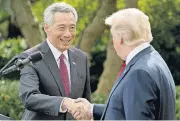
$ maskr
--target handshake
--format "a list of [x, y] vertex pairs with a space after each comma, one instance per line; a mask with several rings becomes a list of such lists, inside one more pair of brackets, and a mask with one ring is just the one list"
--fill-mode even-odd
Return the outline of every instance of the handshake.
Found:
[[73, 99], [69, 98], [65, 98], [62, 106], [62, 110], [66, 110], [70, 113], [71, 113], [73, 117], [77, 120], [92, 120], [93, 118], [92, 112], [91, 111], [92, 105], [88, 100], [83, 98]]

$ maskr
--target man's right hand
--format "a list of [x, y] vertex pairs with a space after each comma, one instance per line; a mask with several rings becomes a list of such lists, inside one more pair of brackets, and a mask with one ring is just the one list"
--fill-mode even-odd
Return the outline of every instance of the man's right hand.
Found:
[[[69, 111], [73, 116], [75, 119], [80, 120], [92, 120], [93, 118], [92, 112], [91, 111], [92, 105], [87, 99], [83, 98], [79, 98], [75, 100], [76, 105], [80, 105], [81, 103], [82, 107], [83, 108], [79, 108], [79, 110], [69, 110]], [[76, 115], [73, 115], [74, 114]], [[80, 115], [77, 115], [78, 114]]]
[[62, 107], [63, 110], [68, 110], [69, 114], [70, 112], [74, 118], [78, 120], [91, 120], [92, 118], [91, 107], [91, 103], [87, 101], [89, 100], [83, 98], [79, 98], [75, 100], [76, 99], [66, 98], [65, 97]]
[[68, 110], [69, 108], [73, 108], [75, 104], [75, 100], [70, 98], [66, 98], [66, 96], [63, 101], [62, 108], [62, 110]]
[[83, 113], [85, 112], [85, 109], [83, 107], [83, 103], [81, 102], [77, 103], [75, 102], [76, 100], [75, 99], [67, 98], [65, 97], [63, 101], [62, 108], [62, 110], [65, 110], [70, 111], [75, 110], [76, 112]]

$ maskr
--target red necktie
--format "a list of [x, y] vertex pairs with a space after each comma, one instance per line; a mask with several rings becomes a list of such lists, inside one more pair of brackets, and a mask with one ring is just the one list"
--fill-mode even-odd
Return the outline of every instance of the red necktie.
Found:
[[126, 66], [126, 62], [124, 62], [118, 74], [118, 78], [119, 77], [125, 68]]
[[69, 80], [67, 67], [64, 60], [65, 58], [64, 54], [61, 54], [60, 59], [60, 74], [62, 82], [64, 87], [65, 95], [68, 96], [69, 96]]

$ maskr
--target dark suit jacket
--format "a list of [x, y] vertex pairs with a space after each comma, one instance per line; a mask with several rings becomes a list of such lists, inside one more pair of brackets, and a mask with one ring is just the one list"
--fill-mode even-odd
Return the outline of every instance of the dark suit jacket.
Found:
[[[33, 64], [33, 63], [29, 64], [29, 65], [24, 67], [21, 71], [20, 84], [19, 95], [20, 99], [24, 105], [25, 107], [25, 112], [23, 115], [22, 119], [25, 120], [63, 120], [74, 119], [70, 113], [59, 113], [59, 109], [61, 101], [62, 101], [63, 97], [65, 97], [64, 88], [62, 84], [60, 75], [59, 74], [59, 69], [52, 53], [46, 41], [45, 41], [35, 47], [28, 50], [21, 54], [20, 54], [19, 58], [23, 58], [27, 57], [30, 53], [33, 53], [37, 51], [41, 51], [43, 55], [43, 59]], [[88, 61], [86, 54], [80, 50], [75, 48], [70, 48], [68, 51], [69, 61], [70, 65], [71, 85], [71, 90], [69, 98], [70, 97], [75, 99], [81, 97], [85, 98], [90, 101], [90, 85]]]
[[155, 51], [153, 47], [148, 47], [136, 55], [128, 64], [123, 72], [120, 76], [116, 81], [112, 89], [108, 100], [106, 105], [94, 105], [94, 113], [95, 119], [99, 119], [101, 117], [102, 120], [149, 120], [147, 119], [154, 120], [171, 120], [175, 119], [175, 86], [173, 78], [170, 71], [168, 67], [160, 55]]

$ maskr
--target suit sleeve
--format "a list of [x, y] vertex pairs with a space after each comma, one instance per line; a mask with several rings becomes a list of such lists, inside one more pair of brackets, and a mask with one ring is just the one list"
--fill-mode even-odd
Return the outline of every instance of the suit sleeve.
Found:
[[21, 70], [20, 84], [19, 95], [20, 99], [24, 105], [26, 109], [31, 110], [29, 111], [41, 112], [47, 114], [47, 115], [58, 116], [59, 112], [59, 110], [60, 104], [63, 99], [63, 97], [57, 96], [52, 96], [41, 94], [40, 90], [39, 89], [40, 82], [39, 81], [38, 75], [34, 67], [30, 65], [26, 66]]
[[105, 104], [94, 104], [93, 110], [93, 114], [94, 120], [100, 120], [102, 116], [105, 106]]
[[89, 68], [88, 59], [86, 55], [86, 80], [83, 94], [83, 98], [86, 98], [90, 103], [91, 101], [91, 92], [90, 81], [90, 77]]
[[157, 100], [157, 86], [154, 79], [152, 77], [148, 71], [141, 69], [137, 70], [136, 70], [127, 75], [129, 78], [127, 81], [127, 83], [124, 88], [123, 97], [123, 103], [126, 120], [155, 120], [155, 115], [159, 112], [155, 112], [156, 108]]

